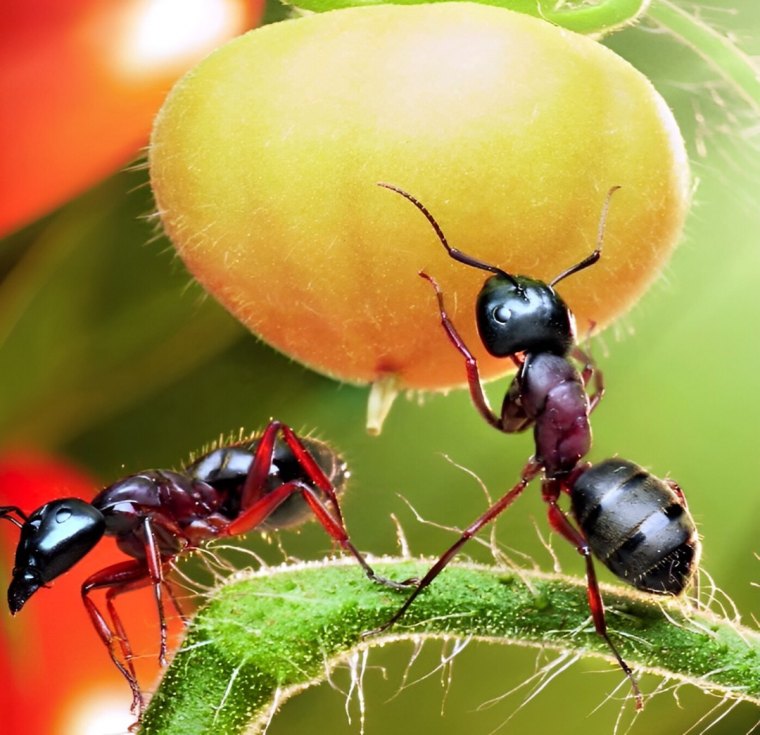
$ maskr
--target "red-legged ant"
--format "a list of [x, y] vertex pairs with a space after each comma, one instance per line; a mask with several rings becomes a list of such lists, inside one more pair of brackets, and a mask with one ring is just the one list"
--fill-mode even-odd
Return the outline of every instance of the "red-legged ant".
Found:
[[[604, 392], [603, 380], [593, 361], [576, 344], [574, 315], [553, 287], [560, 281], [596, 263], [600, 259], [610, 199], [619, 186], [609, 190], [600, 217], [596, 247], [591, 254], [547, 283], [508, 272], [450, 247], [438, 223], [420, 201], [394, 185], [380, 183], [410, 201], [426, 217], [451, 259], [493, 273], [481, 288], [476, 307], [477, 326], [483, 345], [492, 356], [511, 358], [519, 368], [505, 396], [499, 416], [491, 409], [482, 387], [476, 359], [468, 349], [446, 313], [442, 291], [431, 275], [420, 273], [436, 290], [441, 322], [450, 341], [465, 359], [468, 384], [474, 405], [491, 426], [510, 434], [534, 427], [535, 452], [522, 471], [519, 482], [470, 525], [430, 569], [394, 616], [382, 627], [366, 635], [383, 631], [399, 620], [421, 592], [438, 576], [462, 546], [513, 502], [534, 478], [542, 474], [542, 497], [547, 505], [550, 527], [568, 540], [585, 559], [588, 601], [596, 632], [602, 637], [632, 685], [638, 709], [643, 703], [638, 683], [608, 635], [604, 609], [592, 558], [593, 554], [619, 578], [640, 590], [675, 596], [683, 591], [696, 571], [700, 548], [696, 529], [679, 486], [668, 480], [663, 480], [629, 461], [613, 457], [595, 465], [580, 462], [591, 448], [590, 414], [598, 404]], [[558, 506], [562, 492], [569, 496], [574, 524]], [[572, 358], [584, 365], [580, 373], [573, 363]], [[586, 388], [593, 379], [594, 393], [589, 395]]]
[[[90, 576], [81, 586], [82, 599], [90, 619], [115, 664], [127, 680], [133, 693], [133, 709], [142, 710], [144, 700], [136, 678], [131, 647], [113, 600], [122, 593], [151, 584], [160, 620], [160, 662], [166, 664], [167, 640], [163, 595], [164, 586], [181, 615], [165, 575], [172, 560], [211, 539], [244, 534], [256, 528], [278, 529], [302, 524], [312, 512], [333, 540], [355, 557], [371, 580], [396, 589], [404, 586], [377, 575], [348, 538], [338, 500], [348, 475], [345, 463], [328, 445], [313, 438], [299, 438], [289, 426], [272, 420], [260, 435], [207, 452], [179, 471], [150, 470], [131, 475], [105, 488], [90, 502], [75, 498], [63, 498], [47, 503], [28, 515], [15, 506], [0, 507], [0, 516], [21, 529], [8, 596], [9, 610], [15, 615], [39, 588], [47, 585], [87, 555], [104, 535], [115, 536], [118, 547], [132, 559], [108, 567]], [[106, 589], [106, 607], [110, 621], [90, 597], [97, 589]]]

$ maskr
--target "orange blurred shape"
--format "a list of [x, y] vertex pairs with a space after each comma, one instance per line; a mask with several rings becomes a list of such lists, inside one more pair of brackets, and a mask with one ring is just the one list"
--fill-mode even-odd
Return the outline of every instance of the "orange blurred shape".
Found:
[[260, 21], [265, 0], [12, 0], [4, 6], [0, 50], [0, 236], [39, 217], [125, 164], [146, 144], [152, 120], [174, 81], [214, 48]]
[[[115, 547], [112, 539], [106, 538], [77, 565], [47, 588], [39, 590], [16, 617], [11, 617], [4, 600], [19, 530], [4, 520], [0, 525], [0, 580], [3, 590], [0, 606], [0, 727], [4, 735], [99, 735], [126, 731], [135, 718], [129, 711], [132, 697], [128, 684], [115, 667], [92, 625], [80, 598], [80, 587], [87, 575], [128, 558]], [[51, 499], [69, 496], [90, 499], [99, 488], [98, 483], [81, 470], [62, 460], [34, 451], [13, 451], [0, 455], [0, 505], [16, 505], [28, 513]], [[151, 691], [161, 670], [157, 661], [159, 634], [157, 611], [150, 588], [127, 593], [117, 599], [117, 608], [127, 629], [136, 657], [137, 674], [144, 691]], [[173, 642], [183, 626], [170, 607], [167, 611]], [[96, 602], [102, 606], [102, 596], [95, 596]]]

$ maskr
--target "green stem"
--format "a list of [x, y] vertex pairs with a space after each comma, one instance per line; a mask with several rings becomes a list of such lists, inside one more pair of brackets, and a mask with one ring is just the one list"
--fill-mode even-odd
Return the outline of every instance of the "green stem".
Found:
[[[288, 696], [325, 678], [325, 666], [332, 666], [356, 650], [391, 638], [463, 636], [499, 643], [513, 643], [610, 659], [609, 650], [589, 625], [584, 582], [563, 576], [460, 564], [451, 565], [419, 599], [391, 635], [362, 641], [361, 633], [380, 626], [395, 612], [404, 596], [366, 581], [352, 560], [333, 561], [266, 569], [222, 586], [194, 620], [185, 641], [146, 712], [140, 732], [144, 735], [193, 735], [259, 732], [274, 708]], [[760, 702], [760, 634], [706, 612], [687, 611], [684, 605], [617, 588], [604, 589], [610, 631], [622, 655], [638, 671], [649, 671], [731, 698]], [[387, 559], [377, 565], [380, 572], [397, 579], [422, 575], [428, 564]]]
[[760, 112], [760, 70], [750, 57], [739, 49], [729, 37], [714, 29], [696, 15], [681, 8], [669, 0], [654, 0], [648, 11], [648, 17], [696, 53], [725, 80], [756, 112]]
[[[481, 4], [491, 5], [542, 18], [561, 27], [580, 33], [594, 35], [606, 34], [636, 21], [646, 10], [651, 0], [600, 0], [590, 5], [578, 0], [469, 0]], [[426, 4], [437, 2], [448, 2], [452, 0], [284, 0], [288, 4], [303, 10], [314, 12], [323, 12], [341, 8], [387, 4], [405, 5]]]

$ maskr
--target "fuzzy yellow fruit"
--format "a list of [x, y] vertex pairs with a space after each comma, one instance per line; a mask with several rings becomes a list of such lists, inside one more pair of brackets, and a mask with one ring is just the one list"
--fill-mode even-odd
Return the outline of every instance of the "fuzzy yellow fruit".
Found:
[[548, 280], [593, 250], [604, 196], [613, 185], [623, 187], [612, 200], [602, 261], [562, 283], [559, 289], [576, 313], [582, 336], [592, 321], [601, 328], [632, 305], [660, 271], [681, 232], [689, 191], [688, 163], [679, 130], [665, 103], [642, 74], [600, 44], [530, 17], [483, 5], [452, 3], [402, 7], [389, 5], [342, 10], [287, 21], [255, 30], [214, 52], [174, 88], [155, 123], [150, 154], [151, 177], [163, 225], [189, 269], [211, 294], [261, 338], [293, 358], [321, 372], [349, 382], [395, 381], [399, 387], [434, 389], [464, 383], [463, 361], [442, 332], [434, 293], [417, 274], [423, 268], [440, 282], [454, 322], [481, 361], [482, 374], [491, 377], [512, 367], [485, 355], [475, 329], [474, 302], [486, 274], [451, 261], [423, 216], [403, 198], [375, 184], [387, 181], [415, 195], [434, 215], [454, 247], [510, 271]]

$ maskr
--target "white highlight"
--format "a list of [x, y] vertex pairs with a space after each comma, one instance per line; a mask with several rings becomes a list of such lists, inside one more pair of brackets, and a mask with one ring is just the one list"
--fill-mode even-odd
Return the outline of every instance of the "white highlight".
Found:
[[238, 0], [145, 0], [137, 4], [124, 25], [124, 34], [117, 42], [119, 49], [118, 57], [122, 70], [130, 74], [138, 75], [153, 72], [157, 69], [165, 70], [174, 66], [188, 66], [192, 61], [209, 52], [241, 27], [244, 15], [243, 4]]
[[128, 732], [129, 727], [134, 723], [136, 717], [129, 712], [129, 697], [124, 697], [124, 691], [120, 688], [112, 690], [103, 690], [99, 692], [80, 692], [83, 696], [70, 705], [70, 714], [65, 717], [65, 724], [61, 735], [121, 735]]

